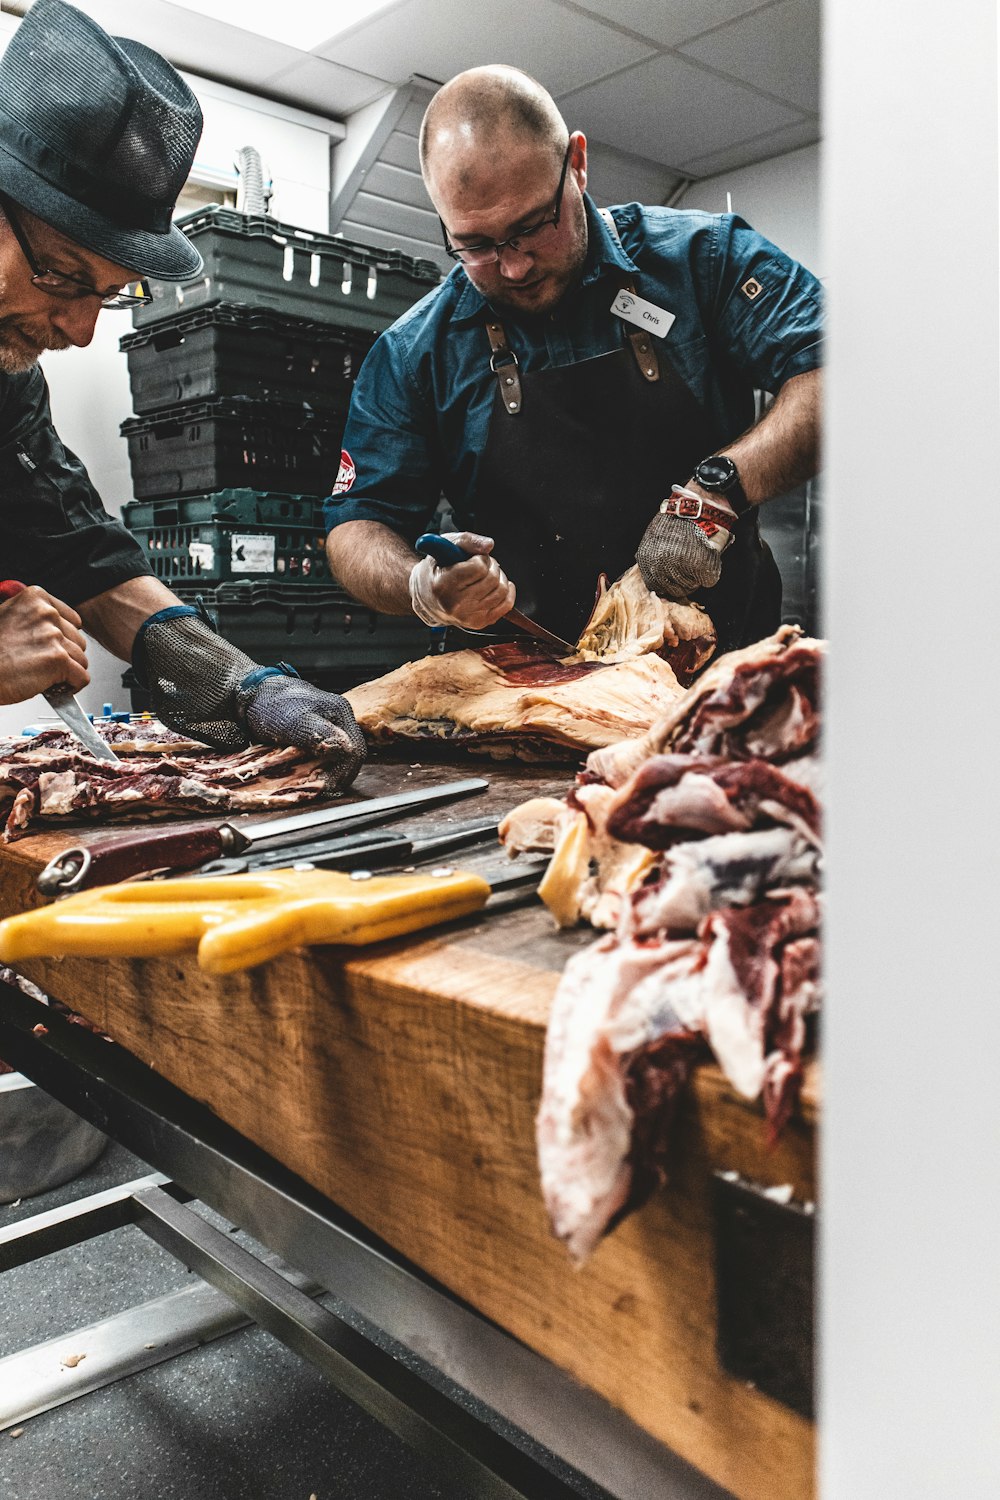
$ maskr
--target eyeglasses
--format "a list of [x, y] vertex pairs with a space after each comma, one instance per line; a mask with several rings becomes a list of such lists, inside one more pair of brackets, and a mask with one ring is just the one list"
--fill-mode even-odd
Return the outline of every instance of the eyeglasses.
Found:
[[114, 309], [138, 306], [152, 300], [142, 281], [127, 284], [126, 288], [111, 288], [103, 292], [82, 279], [65, 272], [58, 272], [40, 265], [6, 195], [0, 193], [0, 203], [12, 231], [32, 272], [31, 282], [48, 295], [65, 300], [73, 300], [87, 296], [98, 298], [104, 308]]
[[466, 266], [477, 267], [499, 262], [503, 249], [521, 250], [526, 241], [529, 252], [537, 249], [552, 238], [552, 234], [559, 225], [564, 188], [572, 145], [571, 139], [567, 146], [556, 191], [554, 211], [551, 215], [503, 240], [456, 248], [451, 245], [444, 223], [439, 219], [443, 234], [445, 251], [454, 260]]

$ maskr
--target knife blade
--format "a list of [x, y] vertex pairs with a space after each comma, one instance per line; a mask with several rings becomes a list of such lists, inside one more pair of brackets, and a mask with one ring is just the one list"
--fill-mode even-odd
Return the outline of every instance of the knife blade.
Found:
[[[469, 559], [472, 555], [447, 538], [435, 533], [425, 533], [418, 538], [415, 547], [417, 554], [431, 556], [440, 567], [447, 567]], [[576, 646], [554, 634], [516, 608], [512, 608], [502, 617], [504, 621], [555, 649], [561, 657], [576, 654]]]
[[357, 828], [428, 805], [436, 805], [487, 790], [489, 782], [482, 778], [469, 778], [401, 793], [307, 811], [282, 818], [249, 823], [194, 824], [148, 829], [98, 841], [88, 847], [71, 847], [54, 856], [37, 878], [36, 886], [43, 895], [60, 896], [99, 884], [110, 884], [159, 869], [188, 870], [224, 855], [240, 854], [249, 849], [298, 838], [304, 830], [344, 825]]
[[[63, 721], [72, 734], [82, 743], [89, 753], [99, 759], [119, 764], [119, 757], [97, 732], [79, 704], [72, 691], [66, 684], [59, 683], [45, 691], [41, 694]], [[12, 599], [26, 587], [17, 580], [0, 580], [0, 600]]]
[[454, 851], [493, 841], [499, 850], [497, 818], [490, 818], [423, 839], [395, 831], [377, 830], [271, 849], [251, 850], [242, 855], [224, 857], [200, 866], [197, 873], [201, 876], [250, 873], [269, 869], [292, 868], [354, 869], [410, 865]]

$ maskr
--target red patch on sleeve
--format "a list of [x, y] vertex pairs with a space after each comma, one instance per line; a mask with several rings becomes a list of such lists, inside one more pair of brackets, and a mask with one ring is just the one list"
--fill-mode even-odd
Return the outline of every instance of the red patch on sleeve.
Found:
[[347, 493], [353, 486], [356, 476], [356, 469], [349, 453], [344, 449], [341, 453], [340, 465], [336, 481], [331, 492], [333, 496]]

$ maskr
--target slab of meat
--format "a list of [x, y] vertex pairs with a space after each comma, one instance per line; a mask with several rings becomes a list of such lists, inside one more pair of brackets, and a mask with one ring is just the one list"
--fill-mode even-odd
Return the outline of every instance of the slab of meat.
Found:
[[700, 675], [686, 696], [642, 737], [591, 754], [586, 769], [591, 778], [618, 788], [651, 756], [669, 751], [716, 755], [739, 759], [756, 757], [780, 763], [815, 750], [819, 732], [819, 671], [826, 643], [805, 637], [796, 626], [783, 626], [775, 634], [750, 647], [723, 655]]
[[[59, 748], [51, 736], [0, 742], [0, 813], [6, 814], [3, 841], [14, 840], [35, 827], [71, 821], [100, 821], [114, 817], [145, 819], [207, 810], [218, 814], [295, 807], [334, 795], [338, 788], [334, 766], [297, 749], [256, 746], [227, 755], [200, 744], [195, 753], [122, 760], [119, 764], [97, 760], [79, 749]], [[67, 735], [68, 745], [78, 743]]]
[[423, 658], [345, 694], [365, 735], [377, 743], [420, 741], [444, 743], [501, 758], [518, 757], [527, 760], [573, 760], [594, 747], [612, 745], [626, 735], [639, 735], [684, 695], [671, 666], [653, 654], [613, 664], [577, 661], [559, 662], [535, 643], [503, 643], [485, 648]]
[[437, 741], [502, 758], [516, 757], [527, 760], [564, 760], [642, 733], [680, 702], [684, 682], [709, 659], [717, 643], [713, 624], [700, 605], [661, 599], [646, 589], [635, 567], [609, 588], [603, 578], [598, 600], [573, 656], [559, 660], [536, 642], [515, 642], [424, 658], [345, 694], [364, 733], [375, 742]]
[[784, 1125], [797, 1097], [807, 1016], [818, 1006], [818, 900], [813, 892], [797, 888], [748, 907], [723, 909], [706, 916], [694, 937], [675, 939], [637, 934], [626, 924], [569, 961], [562, 976], [549, 1020], [537, 1138], [542, 1187], [553, 1228], [577, 1262], [587, 1258], [603, 1235], [665, 1180], [671, 1125], [691, 1069], [711, 1049], [736, 1090], [750, 1099], [762, 1096], [772, 1132]]

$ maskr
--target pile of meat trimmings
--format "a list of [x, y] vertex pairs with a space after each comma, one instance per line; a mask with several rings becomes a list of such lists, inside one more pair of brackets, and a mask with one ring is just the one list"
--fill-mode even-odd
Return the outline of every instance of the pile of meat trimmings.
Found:
[[537, 798], [514, 811], [500, 828], [508, 851], [554, 849], [541, 894], [562, 926], [584, 919], [610, 932], [566, 964], [549, 1021], [537, 1135], [543, 1191], [553, 1226], [576, 1260], [584, 1260], [605, 1233], [662, 1182], [670, 1126], [692, 1066], [712, 1052], [739, 1093], [762, 1101], [772, 1136], [784, 1126], [797, 1101], [807, 1017], [819, 1004], [819, 877], [820, 847], [818, 671], [824, 645], [784, 626], [774, 637], [721, 658], [703, 674], [677, 709], [645, 735], [593, 753], [565, 802]]

